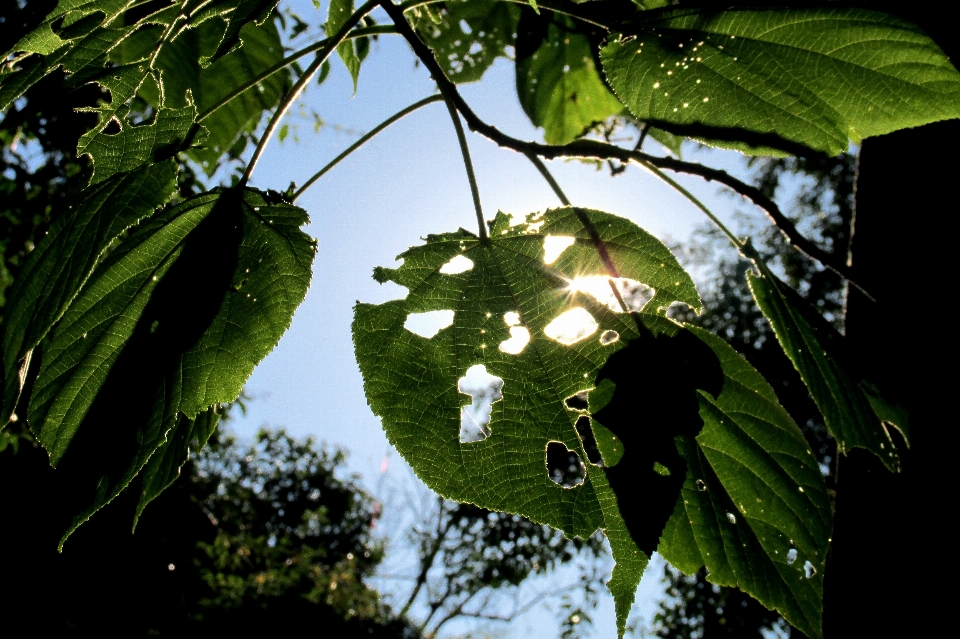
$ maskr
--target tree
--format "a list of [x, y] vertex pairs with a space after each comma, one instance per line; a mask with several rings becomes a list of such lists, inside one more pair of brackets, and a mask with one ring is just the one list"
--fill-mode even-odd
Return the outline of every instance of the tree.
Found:
[[[957, 117], [960, 77], [941, 49], [919, 27], [888, 14], [846, 7], [729, 9], [655, 2], [531, 3], [531, 7], [488, 3], [353, 3], [337, 0], [328, 7], [326, 38], [278, 62], [257, 59], [280, 49], [261, 42], [273, 2], [114, 3], [106, 0], [21, 10], [6, 28], [10, 44], [0, 85], [5, 110], [40, 79], [64, 69], [69, 87], [95, 81], [111, 98], [90, 108], [98, 120], [78, 141], [78, 154], [91, 157], [90, 179], [26, 261], [11, 292], [4, 323], [4, 417], [22, 413], [64, 480], [64, 538], [138, 478], [136, 515], [172, 481], [192, 439], [204, 442], [217, 422], [217, 405], [234, 399], [254, 366], [278, 341], [308, 285], [315, 243], [299, 230], [307, 216], [292, 203], [313, 181], [280, 195], [248, 186], [259, 156], [289, 106], [335, 50], [357, 81], [367, 37], [394, 32], [407, 41], [440, 90], [384, 123], [442, 98], [456, 127], [476, 205], [478, 229], [437, 235], [404, 254], [404, 265], [374, 275], [409, 288], [407, 299], [356, 308], [353, 336], [368, 398], [393, 443], [430, 487], [453, 500], [521, 515], [585, 539], [603, 527], [618, 563], [611, 581], [621, 632], [644, 564], [654, 548], [687, 575], [705, 566], [713, 583], [738, 587], [809, 635], [820, 636], [823, 580], [831, 540], [832, 511], [815, 457], [771, 386], [732, 347], [708, 332], [664, 317], [675, 302], [699, 309], [701, 301], [693, 281], [663, 244], [623, 218], [572, 206], [542, 160], [566, 157], [640, 163], [683, 193], [718, 225], [745, 261], [750, 292], [844, 453], [862, 448], [888, 469], [897, 470], [910, 435], [906, 406], [916, 407], [926, 389], [901, 391], [903, 379], [883, 374], [854, 328], [863, 300], [895, 298], [884, 278], [805, 237], [765, 193], [713, 168], [611, 144], [595, 136], [596, 123], [622, 117], [655, 138], [689, 137], [755, 154], [836, 155], [861, 139]], [[773, 272], [751, 242], [737, 237], [663, 170], [685, 172], [718, 181], [761, 206], [791, 243], [865, 292], [849, 294], [849, 341]], [[529, 157], [566, 206], [545, 213], [485, 222], [460, 117], [473, 131]], [[548, 144], [513, 139], [475, 115], [455, 84], [472, 80], [508, 49], [515, 52], [518, 98]], [[175, 195], [179, 157], [199, 162], [237, 150], [243, 131], [273, 104], [275, 110], [235, 184], [189, 197]], [[409, 314], [453, 310], [454, 323], [433, 338], [418, 338], [402, 328]], [[316, 52], [288, 92], [267, 90], [273, 74]], [[871, 559], [840, 560], [838, 585]], [[363, 22], [377, 8], [392, 25]]]

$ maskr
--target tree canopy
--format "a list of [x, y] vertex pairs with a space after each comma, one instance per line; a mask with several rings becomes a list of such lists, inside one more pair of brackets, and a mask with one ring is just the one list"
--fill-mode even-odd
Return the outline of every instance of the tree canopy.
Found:
[[[284, 51], [273, 0], [65, 0], [13, 8], [4, 24], [0, 103], [9, 168], [36, 176], [13, 195], [19, 236], [4, 237], [6, 294], [2, 331], [4, 423], [23, 423], [46, 450], [65, 490], [55, 507], [63, 541], [129, 486], [138, 494], [134, 519], [175, 479], [191, 445], [202, 447], [254, 368], [281, 338], [310, 283], [316, 241], [300, 229], [309, 218], [295, 201], [316, 179], [282, 193], [255, 189], [248, 183], [266, 144], [306, 84], [325, 77], [335, 51], [357, 84], [372, 36], [403, 37], [439, 92], [405, 109], [362, 138], [348, 153], [398, 118], [430, 102], [444, 100], [455, 127], [474, 199], [478, 227], [434, 234], [404, 253], [401, 267], [376, 269], [373, 277], [408, 288], [405, 299], [356, 307], [352, 334], [368, 400], [392, 442], [426, 484], [448, 499], [521, 516], [585, 540], [602, 528], [617, 562], [610, 583], [621, 634], [646, 560], [655, 549], [685, 575], [705, 570], [714, 584], [739, 588], [810, 637], [822, 636], [823, 578], [832, 540], [833, 510], [817, 457], [773, 386], [732, 345], [681, 316], [702, 309], [701, 294], [667, 246], [623, 217], [571, 203], [542, 160], [573, 158], [640, 164], [683, 194], [715, 224], [746, 265], [737, 273], [805, 387], [842, 455], [861, 448], [897, 472], [913, 431], [903, 398], [836, 326], [836, 310], [812, 306], [799, 292], [815, 275], [794, 281], [750, 240], [739, 237], [665, 172], [694, 174], [721, 184], [760, 206], [785, 240], [869, 298], [871, 275], [850, 262], [848, 247], [823, 245], [803, 234], [769, 193], [712, 167], [642, 150], [647, 135], [674, 149], [683, 138], [753, 154], [823, 159], [871, 137], [960, 117], [960, 74], [925, 30], [893, 14], [842, 5], [742, 7], [618, 0], [513, 3], [475, 0], [410, 2], [333, 0], [325, 9], [325, 37], [295, 52]], [[463, 126], [529, 158], [565, 206], [488, 218], [479, 197]], [[516, 139], [477, 116], [457, 87], [480, 78], [499, 55], [515, 62], [518, 100], [533, 123], [543, 129], [543, 142]], [[15, 155], [17, 143], [44, 144], [59, 119], [73, 117], [86, 117], [75, 152], [36, 168]], [[428, 338], [405, 328], [411, 315], [452, 314], [450, 324]], [[62, 90], [70, 102], [39, 114], [31, 95]], [[632, 147], [610, 141], [610, 126], [632, 126], [639, 133]], [[220, 187], [204, 182], [225, 162], [238, 170]], [[69, 184], [53, 201], [43, 181]]]

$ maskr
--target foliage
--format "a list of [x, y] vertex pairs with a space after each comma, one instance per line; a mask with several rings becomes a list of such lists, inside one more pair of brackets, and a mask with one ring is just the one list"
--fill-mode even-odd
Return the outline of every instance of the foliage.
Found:
[[[271, 20], [276, 0], [64, 1], [37, 9], [11, 8], [0, 86], [6, 141], [13, 147], [24, 97], [60, 77], [66, 90], [90, 91], [77, 106], [93, 116], [77, 140], [77, 161], [51, 164], [52, 177], [70, 180], [76, 196], [54, 203], [36, 186], [18, 193], [16, 216], [51, 228], [22, 261], [9, 259], [32, 239], [5, 238], [6, 263], [19, 272], [6, 302], [3, 330], [3, 421], [22, 416], [71, 488], [65, 537], [142, 475], [138, 512], [173, 479], [193, 440], [200, 447], [213, 429], [220, 404], [235, 399], [252, 368], [275, 346], [307, 289], [315, 244], [298, 229], [308, 218], [292, 201], [301, 192], [265, 193], [247, 185], [263, 148], [302, 89], [336, 49], [356, 83], [371, 34], [399, 33], [430, 72], [454, 119], [475, 201], [479, 229], [433, 236], [404, 254], [404, 266], [374, 273], [411, 289], [406, 300], [357, 307], [353, 331], [368, 398], [392, 441], [428, 485], [445, 497], [519, 515], [585, 539], [602, 527], [618, 562], [611, 582], [621, 634], [646, 559], [655, 548], [685, 574], [706, 567], [714, 583], [739, 587], [809, 636], [821, 636], [822, 587], [833, 516], [816, 457], [770, 384], [728, 344], [705, 330], [666, 317], [673, 302], [700, 309], [698, 291], [666, 247], [625, 219], [572, 206], [539, 158], [570, 157], [640, 163], [676, 188], [717, 224], [743, 259], [752, 296], [813, 398], [841, 452], [860, 446], [898, 467], [890, 426], [909, 436], [906, 414], [849, 355], [843, 335], [779, 277], [751, 242], [736, 237], [703, 205], [662, 171], [682, 171], [717, 180], [761, 205], [791, 242], [845, 278], [856, 278], [841, 251], [809, 241], [766, 193], [714, 169], [600, 141], [594, 133], [613, 117], [669, 140], [668, 133], [761, 154], [835, 154], [866, 137], [959, 116], [960, 75], [933, 41], [916, 26], [886, 14], [841, 6], [750, 9], [619, 1], [531, 3], [530, 8], [467, 0], [431, 9], [430, 3], [334, 2], [328, 7], [324, 38], [285, 58]], [[543, 214], [484, 219], [460, 117], [477, 133], [529, 157], [566, 206]], [[514, 57], [519, 101], [547, 144], [514, 139], [479, 118], [457, 90], [501, 55]], [[196, 173], [182, 162], [199, 162], [208, 175], [233, 157], [245, 165], [229, 186], [190, 192]], [[426, 339], [403, 328], [410, 313], [453, 311], [453, 325]], [[241, 154], [268, 110], [274, 111], [248, 160]], [[377, 7], [393, 25], [379, 27], [367, 15]], [[312, 52], [315, 59], [303, 69], [295, 60]], [[13, 157], [10, 168], [34, 171]]]
[[[226, 630], [240, 633], [297, 630], [317, 624], [341, 636], [412, 638], [420, 634], [381, 602], [378, 594], [364, 583], [383, 559], [383, 545], [371, 534], [376, 502], [349, 477], [344, 477], [344, 454], [318, 448], [312, 440], [298, 441], [281, 431], [260, 431], [253, 442], [241, 442], [230, 436], [213, 435], [209, 444], [183, 467], [183, 477], [143, 513], [134, 536], [130, 535], [128, 512], [109, 510], [78, 531], [64, 554], [55, 553], [48, 514], [37, 508], [39, 496], [49, 500], [56, 483], [53, 470], [36, 458], [44, 454], [36, 444], [21, 443], [18, 451], [0, 450], [3, 478], [30, 477], [32, 486], [11, 496], [7, 508], [24, 516], [20, 529], [6, 528], [1, 535], [5, 547], [19, 550], [6, 556], [4, 600], [26, 618], [43, 613], [44, 626], [71, 637], [91, 630], [117, 636], [195, 635]], [[100, 613], [103, 600], [111, 600], [117, 608], [106, 618]], [[126, 493], [120, 499], [131, 509], [137, 495]], [[43, 587], [46, 597], [32, 596]]]

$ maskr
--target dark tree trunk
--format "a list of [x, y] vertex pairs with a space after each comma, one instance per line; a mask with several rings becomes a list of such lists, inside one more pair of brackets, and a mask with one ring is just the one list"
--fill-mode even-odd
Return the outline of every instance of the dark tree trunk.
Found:
[[[849, 296], [846, 320], [847, 337], [856, 355], [884, 389], [892, 391], [910, 410], [911, 450], [904, 454], [902, 473], [888, 473], [877, 459], [859, 449], [840, 460], [833, 543], [825, 577], [825, 634], [828, 639], [848, 637], [925, 637], [942, 628], [953, 589], [948, 571], [953, 565], [952, 505], [956, 503], [950, 466], [953, 451], [952, 366], [957, 356], [957, 333], [949, 317], [952, 277], [956, 271], [956, 240], [951, 230], [960, 208], [956, 198], [960, 121], [953, 120], [866, 140], [862, 147], [857, 183], [855, 224], [851, 255], [860, 284], [876, 298], [874, 303], [852, 288]], [[936, 6], [920, 3], [906, 10], [902, 4], [886, 8], [924, 26], [956, 63], [956, 40], [946, 32], [956, 21], [946, 14], [950, 5]], [[945, 585], [936, 579], [941, 574], [949, 581]]]

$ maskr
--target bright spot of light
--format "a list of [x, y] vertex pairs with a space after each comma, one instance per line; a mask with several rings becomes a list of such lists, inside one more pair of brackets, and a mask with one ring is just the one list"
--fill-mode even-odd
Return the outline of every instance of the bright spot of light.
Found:
[[440, 267], [439, 272], [445, 274], [457, 274], [462, 273], [473, 268], [474, 262], [468, 258], [462, 255], [457, 255]]
[[544, 332], [547, 337], [565, 345], [571, 345], [584, 339], [596, 332], [598, 325], [593, 316], [583, 308], [577, 307], [564, 312], [545, 327]]
[[549, 235], [544, 237], [544, 264], [551, 264], [556, 261], [562, 252], [575, 243], [575, 238], [568, 236], [555, 236]]

